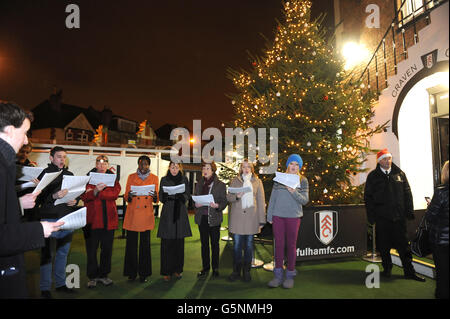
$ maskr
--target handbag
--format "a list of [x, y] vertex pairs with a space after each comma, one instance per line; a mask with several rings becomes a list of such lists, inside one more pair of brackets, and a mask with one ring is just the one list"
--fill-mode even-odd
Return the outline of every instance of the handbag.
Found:
[[429, 239], [429, 231], [426, 220], [424, 215], [417, 229], [414, 237], [412, 241], [411, 242], [411, 252], [417, 256], [420, 257], [424, 257], [430, 254], [432, 251]]

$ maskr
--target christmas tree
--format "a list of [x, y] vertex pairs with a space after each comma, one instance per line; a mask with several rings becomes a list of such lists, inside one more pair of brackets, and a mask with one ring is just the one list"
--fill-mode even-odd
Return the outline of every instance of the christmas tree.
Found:
[[[252, 67], [250, 72], [228, 69], [228, 75], [239, 93], [229, 95], [235, 110], [233, 126], [243, 128], [278, 128], [278, 170], [284, 173], [286, 158], [293, 153], [299, 153], [305, 162], [301, 172], [308, 179], [310, 187], [310, 203], [314, 205], [346, 203], [361, 203], [362, 186], [352, 186], [352, 177], [363, 170], [361, 166], [370, 150], [369, 139], [375, 134], [381, 132], [386, 124], [372, 128], [370, 126], [374, 111], [372, 106], [375, 99], [368, 93], [363, 93], [361, 87], [349, 81], [350, 75], [344, 71], [344, 63], [325, 36], [326, 32], [320, 25], [320, 18], [310, 22], [311, 1], [292, 0], [288, 2], [283, 2], [285, 22], [278, 22], [273, 42], [267, 42], [267, 47], [261, 57], [251, 57]], [[267, 191], [270, 191], [272, 176], [262, 175]]]

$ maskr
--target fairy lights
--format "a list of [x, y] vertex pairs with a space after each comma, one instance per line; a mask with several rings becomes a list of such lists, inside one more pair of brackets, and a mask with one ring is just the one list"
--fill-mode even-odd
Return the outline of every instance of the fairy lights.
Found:
[[[272, 43], [261, 57], [253, 58], [252, 70], [240, 72], [230, 69], [228, 74], [238, 92], [230, 96], [235, 112], [234, 124], [238, 127], [277, 127], [279, 139], [279, 170], [283, 169], [282, 165], [289, 154], [298, 153], [302, 155], [305, 163], [302, 173], [308, 178], [310, 185], [310, 199], [313, 204], [340, 203], [354, 203], [361, 200], [361, 189], [351, 185], [351, 177], [362, 170], [360, 166], [369, 150], [369, 138], [374, 134], [381, 132], [382, 128], [378, 126], [374, 128], [370, 126], [373, 115], [371, 97], [362, 95], [360, 87], [355, 88], [355, 84], [349, 83], [349, 74], [344, 68], [344, 63], [325, 38], [324, 31], [318, 23], [310, 20], [311, 1], [292, 0], [284, 3], [284, 22], [277, 25]], [[268, 182], [271, 178], [262, 178]]]

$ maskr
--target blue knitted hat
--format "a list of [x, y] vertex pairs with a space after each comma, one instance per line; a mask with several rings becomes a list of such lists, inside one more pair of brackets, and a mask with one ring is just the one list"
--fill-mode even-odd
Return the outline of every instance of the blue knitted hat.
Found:
[[293, 154], [289, 156], [286, 163], [286, 167], [288, 167], [290, 163], [291, 162], [295, 161], [296, 162], [299, 164], [299, 170], [301, 169], [303, 165], [303, 161], [300, 155], [297, 154]]

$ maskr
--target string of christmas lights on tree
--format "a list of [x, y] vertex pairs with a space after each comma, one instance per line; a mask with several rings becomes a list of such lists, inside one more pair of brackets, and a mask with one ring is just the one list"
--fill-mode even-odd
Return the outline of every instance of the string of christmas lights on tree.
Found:
[[[387, 123], [371, 128], [371, 120], [374, 114], [373, 105], [374, 100], [370, 93], [362, 93], [361, 89], [350, 82], [342, 60], [325, 38], [326, 30], [320, 26], [321, 18], [310, 21], [311, 1], [294, 0], [283, 3], [285, 20], [277, 25], [273, 41], [269, 43], [262, 57], [252, 57], [252, 69], [248, 72], [229, 69], [227, 73], [239, 93], [229, 95], [235, 111], [233, 126], [243, 128], [278, 128], [279, 162], [279, 171], [285, 171], [284, 163], [290, 154], [297, 153], [303, 157], [304, 163], [301, 173], [308, 178], [310, 189], [310, 201], [312, 205], [347, 203], [358, 203], [362, 201], [362, 186], [352, 186], [352, 177], [364, 170], [361, 166], [370, 150], [369, 145], [369, 138], [382, 131]], [[271, 187], [272, 176], [262, 175], [266, 190]]]

